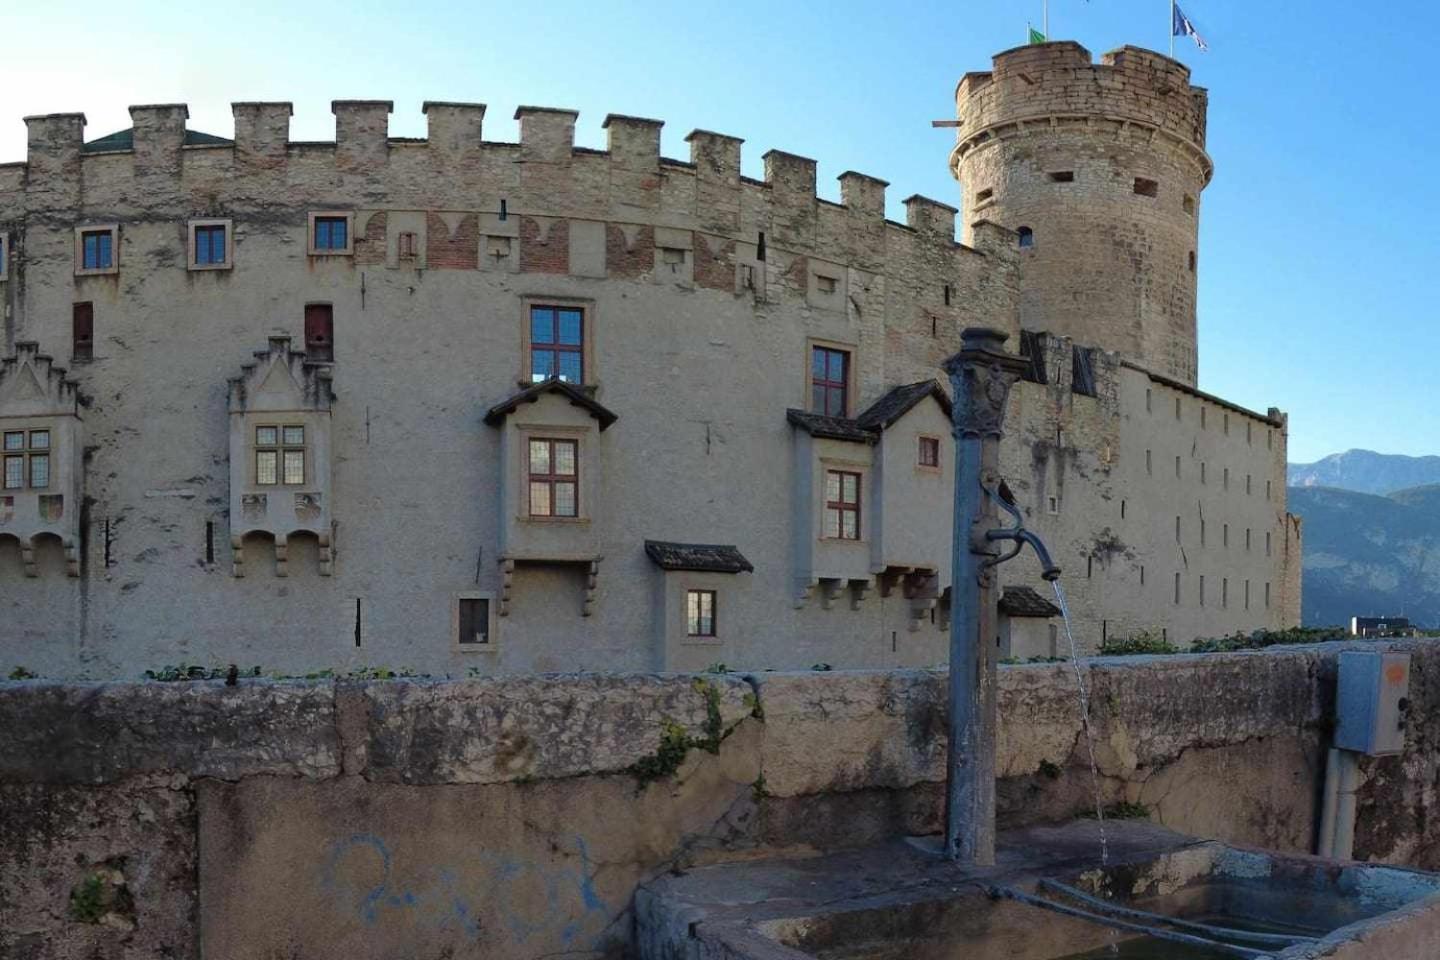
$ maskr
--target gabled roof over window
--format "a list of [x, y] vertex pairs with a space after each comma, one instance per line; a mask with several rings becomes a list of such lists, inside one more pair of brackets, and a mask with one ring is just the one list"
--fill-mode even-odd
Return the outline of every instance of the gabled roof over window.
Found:
[[587, 390], [553, 377], [527, 387], [491, 408], [485, 415], [484, 422], [488, 425], [498, 427], [508, 415], [514, 412], [521, 404], [537, 402], [541, 397], [554, 393], [562, 395], [573, 405], [583, 408], [599, 422], [601, 432], [615, 422], [618, 416], [593, 398]]
[[869, 443], [877, 443], [881, 434], [927, 397], [933, 397], [949, 418], [952, 409], [950, 399], [938, 382], [933, 379], [892, 388], [853, 419], [825, 416], [795, 409], [787, 409], [787, 421], [818, 438]]
[[1038, 594], [1033, 588], [1026, 586], [1006, 586], [999, 604], [999, 611], [1013, 618], [1049, 618], [1058, 616], [1062, 613], [1058, 607]]
[[753, 565], [732, 545], [689, 544], [673, 542], [645, 540], [645, 551], [652, 561], [664, 571], [691, 571], [728, 573], [753, 572]]

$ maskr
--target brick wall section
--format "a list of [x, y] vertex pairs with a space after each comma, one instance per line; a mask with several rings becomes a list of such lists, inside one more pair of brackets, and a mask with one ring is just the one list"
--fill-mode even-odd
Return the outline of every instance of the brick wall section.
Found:
[[558, 219], [550, 222], [548, 231], [534, 218], [523, 216], [520, 220], [520, 268], [522, 272], [565, 274], [569, 272], [569, 220]]
[[388, 212], [380, 211], [371, 215], [365, 226], [363, 235], [357, 236], [355, 244], [355, 261], [357, 265], [383, 265], [387, 259], [387, 244]]
[[735, 241], [709, 237], [696, 232], [694, 247], [694, 281], [697, 286], [718, 290], [733, 291], [736, 282], [734, 268]]
[[624, 229], [620, 225], [606, 224], [606, 262], [608, 274], [613, 277], [637, 278], [652, 271], [654, 263], [654, 227], [648, 226], [637, 227], [633, 244], [628, 246]]
[[431, 269], [475, 269], [478, 259], [479, 228], [477, 214], [471, 213], [463, 216], [452, 234], [442, 216], [430, 211], [427, 216], [426, 264]]

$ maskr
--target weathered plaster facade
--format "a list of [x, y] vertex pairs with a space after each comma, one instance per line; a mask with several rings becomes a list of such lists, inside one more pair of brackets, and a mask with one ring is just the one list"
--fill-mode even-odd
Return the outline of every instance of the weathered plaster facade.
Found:
[[[574, 147], [575, 112], [522, 106], [518, 144], [482, 139], [483, 105], [427, 102], [428, 140], [390, 139], [385, 101], [336, 101], [336, 143], [290, 142], [288, 103], [236, 103], [234, 141], [186, 131], [183, 105], [132, 107], [133, 131], [85, 144], [81, 114], [30, 117], [27, 162], [0, 166], [5, 356], [29, 342], [67, 366], [84, 434], [69, 572], [64, 541], [0, 520], [0, 662], [54, 675], [122, 676], [173, 661], [255, 664], [289, 673], [374, 664], [456, 674], [597, 669], [934, 665], [945, 659], [952, 455], [943, 397], [910, 391], [935, 378], [967, 325], [1066, 331], [1140, 362], [1193, 344], [1193, 296], [1159, 355], [1145, 338], [1178, 322], [1141, 311], [1138, 340], [1078, 326], [1032, 292], [1066, 274], [1042, 269], [1002, 206], [965, 220], [966, 245], [955, 243], [955, 210], [925, 197], [909, 197], [905, 225], [884, 219], [885, 182], [854, 172], [841, 175], [841, 205], [816, 198], [814, 161], [771, 150], [762, 182], [740, 176], [740, 140], [695, 130], [688, 162], [659, 156], [660, 122], [610, 115], [605, 152]], [[1286, 553], [1283, 420], [1233, 412], [1262, 446], [1201, 455], [1274, 488], [1264, 506], [1215, 505], [1258, 538], [1250, 556], [1169, 551], [1165, 518], [1194, 512], [1192, 492], [1142, 478], [1144, 449], [1159, 461], [1201, 434], [1139, 414], [1140, 384], [1198, 409], [1192, 369], [1173, 385], [1096, 353], [1098, 398], [1070, 395], [1060, 379], [1015, 390], [1005, 457], [1013, 484], [1041, 530], [1062, 552], [1086, 647], [1110, 629], [1166, 628], [1175, 640], [1298, 620], [1298, 557]], [[583, 312], [581, 395], [533, 386], [533, 306]], [[533, 518], [526, 454], [532, 439], [573, 441], [578, 472], [575, 516]], [[662, 570], [646, 556], [644, 541], [735, 545], [753, 568], [732, 573]], [[847, 351], [845, 416], [830, 424], [809, 420], [814, 346]], [[859, 476], [860, 540], [825, 537], [826, 470]], [[259, 438], [274, 438], [283, 464], [287, 425], [302, 427], [295, 482], [258, 490]], [[1216, 601], [1171, 606], [1166, 578], [1205, 563]], [[688, 637], [682, 608], [689, 590], [715, 591], [717, 635]], [[1217, 606], [1221, 579], [1252, 581], [1252, 606]], [[1108, 564], [1092, 588], [1077, 580], [1079, 559], [1102, 552]], [[219, 230], [221, 262], [199, 262], [204, 230]], [[110, 237], [109, 262], [87, 262], [88, 235]], [[318, 341], [306, 325], [312, 308], [334, 321]], [[1042, 498], [1064, 483], [1063, 508], [1050, 516]], [[922, 439], [938, 444], [937, 467], [916, 458]], [[1272, 607], [1258, 603], [1259, 583], [1272, 583]], [[1148, 567], [1143, 590], [1128, 557]]]

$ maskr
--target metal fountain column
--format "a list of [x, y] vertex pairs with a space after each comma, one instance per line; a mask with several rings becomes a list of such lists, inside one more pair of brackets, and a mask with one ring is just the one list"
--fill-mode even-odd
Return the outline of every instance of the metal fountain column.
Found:
[[977, 865], [993, 865], [995, 858], [995, 753], [997, 722], [996, 620], [998, 615], [993, 566], [1001, 558], [994, 546], [998, 503], [993, 493], [999, 489], [998, 452], [1009, 393], [1025, 366], [1024, 360], [1003, 350], [1007, 335], [989, 328], [967, 328], [962, 335], [962, 350], [943, 364], [952, 385], [955, 450], [955, 481], [949, 669], [949, 730], [947, 770], [945, 855], [950, 859]]

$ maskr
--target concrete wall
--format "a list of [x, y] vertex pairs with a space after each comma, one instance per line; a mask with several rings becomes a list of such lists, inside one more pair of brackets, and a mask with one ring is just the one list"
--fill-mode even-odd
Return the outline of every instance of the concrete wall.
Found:
[[[488, 957], [618, 956], [629, 940], [632, 891], [647, 876], [717, 859], [834, 849], [938, 828], [945, 721], [942, 673], [902, 672], [683, 676], [564, 676], [458, 682], [110, 684], [0, 683], [0, 955], [42, 960], [83, 956], [437, 958], [478, 950]], [[1105, 660], [1087, 664], [1105, 801], [1143, 802], [1156, 820], [1184, 833], [1287, 850], [1306, 850], [1313, 840], [1338, 644], [1246, 654]], [[1093, 805], [1070, 665], [1002, 668], [999, 799], [1002, 827], [1068, 819]], [[1404, 756], [1364, 763], [1356, 855], [1431, 868], [1440, 866], [1434, 793], [1440, 762], [1431, 746], [1440, 735], [1440, 648], [1421, 640], [1386, 645], [1414, 653], [1412, 726]]]

